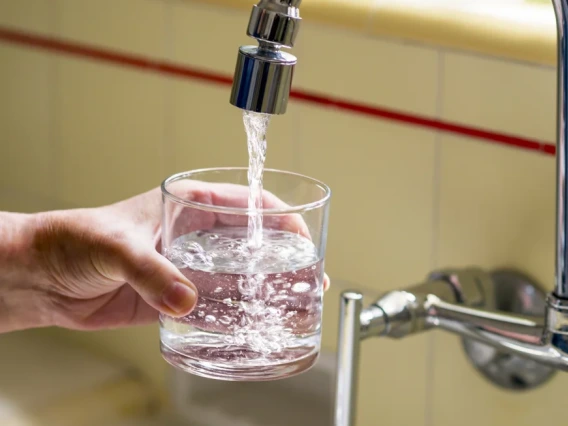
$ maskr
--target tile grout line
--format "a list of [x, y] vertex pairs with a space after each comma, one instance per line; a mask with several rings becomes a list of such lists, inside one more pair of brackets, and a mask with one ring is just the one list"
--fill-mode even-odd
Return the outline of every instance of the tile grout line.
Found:
[[[168, 80], [164, 78], [163, 85], [163, 101], [162, 116], [163, 120], [162, 124], [163, 128], [162, 135], [161, 153], [162, 157], [162, 169], [163, 179], [167, 179], [171, 166], [168, 161], [169, 157], [169, 148], [173, 142], [173, 129], [176, 127], [174, 121], [172, 92]], [[176, 0], [166, 0], [164, 3], [163, 35], [164, 51], [164, 58], [172, 58], [175, 50], [175, 39], [172, 28], [173, 16], [173, 2]]]
[[[60, 195], [54, 192], [60, 187], [59, 182], [59, 174], [56, 172], [60, 149], [60, 141], [58, 127], [58, 118], [59, 112], [57, 106], [57, 98], [59, 87], [59, 58], [53, 54], [48, 55], [48, 95], [47, 107], [49, 108], [48, 117], [48, 142], [50, 149], [49, 164], [50, 170], [50, 179], [53, 186], [51, 198], [58, 200]], [[50, 7], [48, 16], [50, 29], [52, 34], [57, 34], [59, 29], [59, 2], [55, 1]]]
[[[438, 269], [440, 218], [441, 186], [441, 178], [442, 134], [439, 130], [435, 136], [432, 181], [433, 192], [432, 197], [432, 218], [431, 229], [432, 237], [431, 256], [430, 261], [432, 270]], [[434, 426], [434, 406], [435, 400], [434, 396], [436, 335], [433, 331], [429, 337], [428, 335], [425, 361], [426, 363], [426, 374], [424, 426]], [[436, 116], [442, 119], [444, 100], [444, 92], [443, 88], [444, 80], [444, 70], [445, 54], [444, 50], [438, 50], [438, 74], [437, 85]]]
[[[305, 163], [303, 160], [302, 149], [301, 137], [305, 132], [306, 120], [304, 114], [298, 114], [298, 122], [295, 129], [294, 134], [294, 141], [292, 145], [293, 154], [293, 164], [296, 172], [307, 173], [304, 167]], [[294, 46], [294, 49], [296, 49], [296, 53], [294, 54], [298, 59], [298, 65], [295, 67], [301, 66], [301, 63], [304, 50], [305, 43], [297, 43], [297, 46]], [[303, 108], [300, 106], [292, 106], [295, 108]]]

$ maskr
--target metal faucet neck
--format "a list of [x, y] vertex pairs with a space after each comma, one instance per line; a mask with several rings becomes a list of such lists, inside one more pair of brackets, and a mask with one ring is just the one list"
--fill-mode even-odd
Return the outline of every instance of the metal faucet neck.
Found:
[[559, 298], [568, 299], [568, 253], [567, 249], [568, 233], [568, 223], [567, 219], [568, 207], [568, 189], [565, 184], [567, 165], [567, 155], [568, 141], [565, 127], [568, 122], [567, 93], [567, 74], [568, 44], [566, 38], [568, 34], [568, 0], [553, 0], [557, 24], [558, 47], [557, 66], [557, 149], [556, 153], [557, 159], [557, 207], [556, 258], [556, 273], [554, 294]]

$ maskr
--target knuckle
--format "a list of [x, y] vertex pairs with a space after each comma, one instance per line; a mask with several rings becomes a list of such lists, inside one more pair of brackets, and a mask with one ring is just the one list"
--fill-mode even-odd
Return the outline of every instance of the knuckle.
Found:
[[128, 281], [142, 290], [148, 291], [154, 293], [158, 291], [160, 287], [158, 284], [160, 282], [161, 274], [161, 267], [146, 256], [141, 256], [131, 263], [131, 271], [128, 278]]

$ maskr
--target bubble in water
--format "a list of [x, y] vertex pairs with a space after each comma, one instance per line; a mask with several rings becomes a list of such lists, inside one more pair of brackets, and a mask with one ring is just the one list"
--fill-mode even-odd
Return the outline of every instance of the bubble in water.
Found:
[[269, 283], [266, 283], [265, 290], [266, 292], [265, 297], [266, 299], [270, 299], [272, 295], [276, 293], [273, 286]]
[[219, 318], [219, 322], [225, 325], [229, 325], [233, 320], [234, 319], [226, 315], [224, 315]]
[[175, 244], [170, 248], [164, 251], [166, 256], [178, 269], [189, 267], [195, 268], [197, 266], [204, 270], [207, 270], [215, 266], [211, 257], [200, 244], [194, 241], [180, 243], [179, 246]]
[[294, 292], [299, 293], [303, 293], [309, 291], [311, 287], [309, 283], [302, 282], [298, 282], [293, 285], [291, 290]]
[[248, 291], [248, 286], [247, 288], [248, 283], [248, 280], [242, 277], [240, 278], [239, 278], [237, 283], [238, 285], [238, 289], [241, 294], [246, 294]]
[[[281, 231], [264, 229], [263, 244], [257, 250], [251, 250], [247, 245], [247, 228], [232, 227], [191, 233], [178, 238], [173, 244], [172, 256], [181, 267], [191, 269], [188, 273], [203, 274], [205, 280], [213, 284], [209, 291], [214, 294], [213, 299], [200, 298], [196, 311], [190, 318], [199, 329], [200, 320], [210, 324], [222, 324], [225, 330], [202, 330], [207, 333], [215, 333], [219, 346], [210, 347], [212, 353], [225, 345], [237, 347], [231, 350], [256, 352], [260, 357], [297, 345], [298, 335], [293, 334], [296, 326], [291, 321], [297, 322], [303, 331], [318, 329], [319, 323], [310, 326], [310, 321], [304, 325], [304, 317], [291, 310], [300, 307], [317, 321], [320, 314], [318, 298], [310, 305], [312, 295], [309, 290], [318, 284], [309, 285], [316, 280], [318, 254], [312, 242], [301, 236]], [[217, 276], [212, 274], [226, 274]]]
[[[180, 268], [188, 267], [205, 272], [222, 270], [226, 273], [245, 274], [261, 269], [265, 273], [274, 273], [276, 278], [282, 278], [282, 271], [290, 271], [313, 266], [319, 259], [317, 251], [310, 240], [300, 235], [284, 231], [264, 229], [263, 244], [256, 250], [250, 250], [247, 241], [247, 227], [233, 227], [228, 229], [215, 229], [207, 231], [196, 231], [178, 238], [173, 243], [165, 252], [166, 256]], [[281, 248], [279, 252], [275, 247]]]

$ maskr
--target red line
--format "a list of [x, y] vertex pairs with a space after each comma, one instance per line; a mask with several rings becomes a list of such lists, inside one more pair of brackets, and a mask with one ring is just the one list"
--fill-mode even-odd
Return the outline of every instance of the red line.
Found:
[[[543, 153], [549, 155], [555, 155], [556, 148], [555, 144], [477, 128], [411, 114], [380, 107], [322, 95], [299, 89], [293, 89], [290, 95], [292, 99], [325, 107], [332, 107], [336, 109], [434, 130], [465, 136], [490, 142]], [[10, 43], [72, 55], [163, 74], [204, 81], [210, 83], [232, 85], [232, 77], [211, 71], [160, 61], [63, 40], [41, 35], [26, 33], [16, 30], [0, 27], [0, 40]]]

